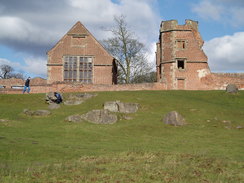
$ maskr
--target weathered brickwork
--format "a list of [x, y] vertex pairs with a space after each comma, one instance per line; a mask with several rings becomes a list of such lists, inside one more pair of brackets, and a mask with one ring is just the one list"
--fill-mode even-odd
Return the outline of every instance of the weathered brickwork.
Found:
[[238, 85], [240, 89], [243, 88], [244, 78], [243, 79], [244, 74], [238, 74], [234, 75], [228, 74], [215, 74], [210, 71], [208, 64], [208, 59], [202, 49], [203, 43], [204, 43], [198, 30], [198, 22], [190, 20], [186, 20], [185, 25], [178, 25], [178, 21], [174, 20], [164, 21], [161, 23], [160, 30], [159, 41], [156, 46], [157, 50], [156, 51], [157, 80], [157, 81], [165, 84], [167, 89], [192, 90], [203, 90], [220, 89], [224, 89], [230, 83]]
[[[48, 61], [47, 65], [48, 69], [47, 70], [48, 75], [47, 84], [64, 81], [64, 65], [65, 65], [64, 61], [65, 57], [71, 57], [76, 56], [78, 60], [76, 61], [79, 68], [79, 58], [82, 57], [87, 58], [91, 58], [92, 68], [91, 75], [91, 83], [96, 84], [117, 84], [116, 75], [116, 69], [114, 69], [115, 65], [115, 60], [103, 47], [87, 29], [78, 21], [48, 53]], [[78, 77], [79, 72], [76, 73], [77, 80], [79, 80], [79, 75]]]
[[[198, 22], [190, 20], [186, 20], [185, 25], [179, 25], [176, 20], [164, 21], [161, 23], [159, 41], [156, 46], [157, 83], [132, 84], [116, 85], [117, 75], [117, 69], [114, 58], [106, 52], [102, 46], [79, 21], [71, 29], [48, 53], [48, 79], [37, 78], [31, 79], [31, 93], [42, 93], [58, 91], [61, 92], [86, 92], [99, 91], [154, 90], [224, 90], [228, 84], [236, 84], [238, 88], [244, 90], [244, 74], [224, 73], [211, 73], [208, 64], [208, 59], [202, 49], [204, 43], [198, 30]], [[77, 81], [64, 81], [64, 56], [88, 57], [92, 58], [92, 83], [87, 84]], [[2, 79], [0, 82], [0, 93], [23, 93], [20, 88], [24, 86], [24, 81], [20, 79]]]

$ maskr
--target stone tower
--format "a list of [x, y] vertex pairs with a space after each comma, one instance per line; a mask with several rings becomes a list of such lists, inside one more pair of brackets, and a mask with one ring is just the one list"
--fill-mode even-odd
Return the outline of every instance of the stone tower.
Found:
[[167, 89], [182, 89], [195, 90], [202, 89], [201, 79], [210, 73], [209, 66], [208, 67], [207, 57], [202, 49], [203, 43], [204, 43], [198, 30], [198, 21], [186, 20], [184, 25], [178, 25], [177, 20], [171, 20], [169, 21], [162, 21], [160, 28], [159, 42], [157, 44], [156, 58], [157, 74], [157, 81], [165, 84]]

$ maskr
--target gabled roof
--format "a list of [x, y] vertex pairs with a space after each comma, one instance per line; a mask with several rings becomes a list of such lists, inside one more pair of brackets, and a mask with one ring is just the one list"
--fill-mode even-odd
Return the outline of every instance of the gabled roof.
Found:
[[61, 38], [47, 53], [47, 54], [54, 49], [55, 49], [55, 48], [65, 37], [66, 36], [71, 36], [69, 35], [77, 37], [91, 36], [106, 53], [110, 56], [114, 58], [103, 46], [86, 28], [79, 20], [78, 22]]

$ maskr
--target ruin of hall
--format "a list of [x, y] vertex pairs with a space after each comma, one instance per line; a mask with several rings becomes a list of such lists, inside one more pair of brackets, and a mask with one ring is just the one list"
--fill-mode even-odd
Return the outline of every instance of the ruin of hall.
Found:
[[[48, 57], [47, 66], [47, 80], [39, 78], [32, 79], [31, 83], [32, 93], [43, 93], [52, 91], [69, 92], [96, 91], [111, 91], [134, 90], [224, 90], [228, 84], [236, 84], [239, 89], [244, 89], [244, 73], [212, 73], [208, 64], [208, 59], [202, 48], [204, 43], [198, 30], [198, 21], [186, 20], [184, 25], [179, 25], [177, 20], [161, 21], [156, 53], [156, 64], [157, 82], [153, 83], [131, 84], [117, 84], [117, 72], [116, 59], [106, 51], [102, 45], [97, 40], [88, 30], [84, 25], [78, 22], [54, 45], [52, 49], [47, 52]], [[19, 79], [13, 79], [6, 80], [0, 80], [0, 93], [18, 93], [16, 88], [23, 87], [24, 81]]]

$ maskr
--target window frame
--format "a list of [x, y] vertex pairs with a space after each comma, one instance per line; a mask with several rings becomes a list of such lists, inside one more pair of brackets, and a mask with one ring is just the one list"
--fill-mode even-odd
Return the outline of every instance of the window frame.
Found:
[[63, 81], [68, 82], [78, 82], [86, 84], [91, 84], [93, 83], [94, 75], [93, 76], [94, 70], [94, 56], [85, 56], [81, 55], [77, 56], [69, 55], [64, 55], [63, 58]]

